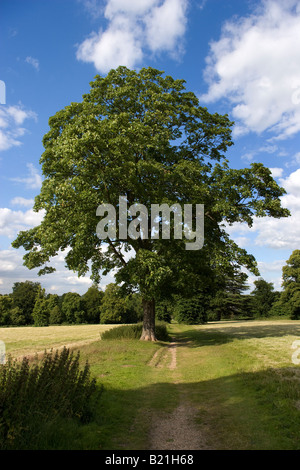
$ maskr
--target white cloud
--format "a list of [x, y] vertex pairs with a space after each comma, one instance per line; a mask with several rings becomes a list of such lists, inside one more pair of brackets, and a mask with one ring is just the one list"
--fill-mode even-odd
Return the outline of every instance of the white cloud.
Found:
[[[38, 276], [39, 268], [30, 270], [23, 265], [23, 256], [26, 252], [22, 249], [15, 250], [11, 248], [6, 250], [0, 250], [0, 294], [6, 294], [10, 293], [15, 282], [23, 282], [27, 280], [34, 282], [39, 282], [45, 288], [47, 293], [54, 293], [60, 295], [67, 292], [77, 292], [81, 295], [85, 293], [92, 284], [88, 276], [79, 278], [65, 267], [65, 263], [64, 259], [67, 252], [61, 252], [51, 260], [51, 264], [56, 270], [56, 272], [42, 276]], [[101, 279], [100, 287], [103, 291], [106, 285], [115, 281], [113, 275], [109, 274]]]
[[35, 212], [31, 209], [24, 212], [19, 210], [20, 211], [14, 211], [8, 208], [0, 208], [0, 235], [9, 237], [11, 240], [15, 237], [20, 230], [26, 230], [30, 228], [40, 224], [42, 219], [44, 215], [44, 211]]
[[25, 60], [25, 62], [29, 64], [34, 67], [38, 72], [39, 70], [39, 63], [38, 59], [34, 58], [30, 56], [27, 56]]
[[125, 0], [108, 0], [106, 5], [105, 12], [105, 16], [111, 20], [113, 20], [115, 16], [121, 13], [124, 14], [134, 16], [138, 16], [146, 14], [152, 8], [160, 3], [159, 0], [129, 0], [131, 1]]
[[[186, 27], [186, 16], [188, 0], [130, 0], [107, 0], [103, 15], [108, 22], [107, 29], [94, 32], [78, 46], [76, 57], [80, 60], [93, 63], [98, 71], [106, 73], [111, 69], [121, 65], [132, 68], [141, 62], [146, 52], [155, 53], [166, 51], [175, 57], [182, 49], [182, 41]], [[97, 4], [93, 1], [84, 3], [91, 11], [95, 11]]]
[[11, 200], [11, 204], [14, 205], [18, 205], [28, 207], [32, 207], [34, 203], [34, 199], [27, 199], [23, 197], [15, 197]]
[[283, 171], [283, 169], [281, 168], [270, 168], [271, 174], [272, 172], [272, 177], [275, 178], [282, 177]]
[[12, 250], [2, 250], [4, 251], [0, 251], [0, 256], [1, 268], [0, 268], [2, 276], [8, 271], [13, 271], [17, 268], [18, 264], [18, 256], [16, 256], [16, 253], [13, 253]]
[[248, 152], [247, 152], [241, 156], [241, 159], [246, 161], [248, 162], [252, 162], [256, 153], [255, 151], [250, 151]]
[[[252, 149], [248, 147], [246, 152], [245, 153], [241, 155], [241, 159], [248, 162], [258, 161], [262, 161], [263, 157], [264, 159], [265, 154], [272, 155], [276, 154], [274, 155], [277, 157], [283, 156], [287, 156], [288, 154], [283, 151], [276, 145], [267, 145], [269, 144], [262, 146], [261, 147]], [[284, 171], [280, 169], [281, 172]], [[272, 169], [275, 170], [275, 168]]]
[[275, 260], [271, 262], [266, 262], [258, 261], [258, 265], [259, 269], [265, 272], [269, 272], [271, 273], [280, 271], [279, 272], [283, 271], [282, 270], [282, 267], [286, 264], [286, 260]]
[[21, 105], [17, 106], [12, 106], [6, 107], [2, 106], [0, 109], [0, 151], [4, 151], [15, 146], [19, 146], [23, 143], [18, 139], [26, 133], [26, 129], [21, 127], [26, 119], [35, 119], [36, 121], [37, 115], [33, 111], [24, 109]]
[[[13, 118], [14, 123], [17, 125], [22, 125], [26, 119], [32, 118], [36, 119], [36, 113], [33, 112], [29, 110], [25, 110], [23, 109], [19, 106], [10, 106], [5, 110], [7, 115]], [[4, 111], [4, 109], [1, 110]]]
[[261, 277], [267, 281], [273, 283], [275, 291], [282, 291], [282, 269], [285, 264], [286, 266], [286, 259], [280, 259], [276, 260], [267, 262], [258, 261], [258, 268], [260, 272]]
[[201, 97], [202, 102], [212, 102], [222, 98], [227, 98], [231, 104], [233, 118], [238, 121], [237, 134], [241, 135], [249, 131], [260, 133], [266, 130], [272, 131], [278, 139], [286, 138], [300, 132], [300, 50], [297, 46], [300, 42], [300, 6], [298, 0], [290, 0], [283, 2], [276, 0], [264, 0], [258, 9], [251, 16], [230, 20], [224, 26], [221, 37], [218, 41], [212, 42], [205, 72], [205, 78], [209, 86], [207, 94]]
[[101, 0], [76, 0], [83, 5], [85, 9], [93, 19], [97, 19], [101, 16], [103, 15], [103, 5]]
[[[300, 168], [285, 178], [279, 178], [279, 184], [285, 189], [287, 194], [281, 197], [282, 206], [288, 208], [291, 213], [290, 217], [278, 219], [267, 217], [259, 218], [255, 217], [252, 228], [248, 228], [247, 224], [234, 224], [228, 228], [228, 231], [235, 241], [242, 237], [247, 237], [252, 240], [251, 244], [255, 246], [276, 249], [283, 249], [294, 250], [299, 248], [300, 244]], [[272, 169], [280, 175], [280, 169]]]
[[260, 152], [264, 152], [269, 154], [273, 154], [278, 151], [278, 146], [276, 145], [272, 145], [266, 144], [268, 145], [262, 146], [259, 150]]
[[89, 286], [92, 285], [92, 282], [90, 278], [86, 277], [82, 277], [78, 278], [78, 276], [74, 275], [69, 275], [66, 277], [66, 281], [71, 285], [76, 285], [80, 284]]
[[163, 4], [154, 7], [145, 19], [147, 42], [152, 52], [161, 51], [176, 51], [179, 43], [179, 39], [183, 37], [186, 29], [186, 11], [187, 3], [181, 0], [165, 0]]
[[[283, 179], [280, 180], [280, 184], [286, 189], [287, 193], [290, 193], [290, 195], [295, 196], [300, 198], [300, 168], [290, 174], [287, 178]], [[282, 198], [284, 203], [285, 198], [289, 197], [288, 196], [288, 195]], [[300, 203], [299, 205], [299, 211], [300, 209]]]
[[41, 187], [42, 183], [42, 178], [38, 171], [31, 162], [26, 165], [28, 169], [28, 176], [24, 177], [18, 177], [10, 178], [10, 180], [25, 185], [27, 188], [32, 189], [38, 189]]
[[0, 131], [0, 151], [4, 151], [7, 150], [12, 147], [21, 145], [21, 142], [15, 138], [14, 133], [9, 131], [10, 132], [5, 132], [1, 130]]
[[103, 33], [101, 32], [98, 34], [94, 33], [81, 44], [77, 52], [77, 58], [86, 62], [93, 62], [97, 70], [105, 72], [120, 65], [124, 65], [130, 68], [134, 66], [136, 62], [140, 61], [142, 57], [142, 51], [138, 40], [131, 29], [124, 26], [121, 28], [119, 23], [118, 25], [112, 25], [108, 30]]

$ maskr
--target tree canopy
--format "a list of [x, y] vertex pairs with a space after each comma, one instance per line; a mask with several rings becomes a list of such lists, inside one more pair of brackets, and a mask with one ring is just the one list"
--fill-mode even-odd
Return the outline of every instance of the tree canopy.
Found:
[[286, 310], [289, 315], [294, 319], [300, 319], [300, 250], [294, 250], [282, 270], [282, 276], [283, 280], [282, 284], [283, 290], [280, 297], [279, 302], [282, 309]]
[[[65, 260], [67, 267], [82, 276], [90, 272], [93, 280], [98, 283], [101, 275], [114, 271], [116, 280], [131, 291], [137, 289], [142, 294], [144, 310], [144, 326], [142, 339], [155, 339], [154, 311], [155, 301], [174, 291], [193, 295], [217, 269], [230, 273], [238, 266], [244, 266], [252, 272], [258, 274], [255, 258], [232, 242], [225, 229], [225, 224], [244, 222], [251, 226], [254, 216], [284, 217], [289, 215], [288, 210], [281, 207], [280, 197], [285, 193], [271, 176], [271, 171], [260, 163], [252, 163], [249, 168], [233, 169], [225, 157], [226, 152], [233, 143], [231, 137], [232, 123], [227, 115], [211, 114], [200, 103], [194, 93], [186, 91], [184, 80], [174, 79], [151, 67], [136, 71], [121, 66], [102, 77], [97, 75], [91, 83], [90, 92], [84, 95], [82, 102], [70, 104], [49, 119], [50, 130], [42, 139], [45, 150], [40, 159], [44, 179], [40, 193], [35, 199], [34, 211], [45, 210], [45, 215], [40, 225], [27, 231], [20, 232], [12, 246], [25, 248], [24, 264], [29, 268], [41, 267], [40, 274], [52, 272], [51, 259], [62, 250], [66, 252]], [[166, 204], [170, 207], [175, 204], [204, 204], [205, 243], [202, 249], [195, 251], [186, 250], [184, 240], [175, 238], [171, 229], [170, 239], [144, 237], [122, 239], [118, 223], [114, 238], [99, 239], [95, 229], [99, 221], [96, 212], [98, 206], [107, 203], [118, 209], [120, 196], [124, 196], [130, 205], [137, 203], [149, 208], [151, 204]], [[135, 219], [128, 213], [127, 223]]]

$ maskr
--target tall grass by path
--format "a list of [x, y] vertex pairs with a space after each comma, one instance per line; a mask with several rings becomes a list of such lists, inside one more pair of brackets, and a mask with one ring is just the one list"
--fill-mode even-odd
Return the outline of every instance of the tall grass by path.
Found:
[[79, 353], [75, 356], [65, 347], [61, 352], [49, 352], [45, 353], [41, 362], [30, 366], [28, 358], [24, 357], [22, 361], [13, 360], [9, 357], [6, 363], [0, 365], [0, 450], [7, 450], [12, 449], [16, 450], [32, 448], [37, 450], [45, 440], [50, 428], [57, 428], [58, 423], [64, 419], [82, 422], [88, 421], [92, 415], [92, 410], [90, 400], [97, 390], [95, 379], [90, 379], [90, 372], [88, 362], [81, 371], [79, 365]]

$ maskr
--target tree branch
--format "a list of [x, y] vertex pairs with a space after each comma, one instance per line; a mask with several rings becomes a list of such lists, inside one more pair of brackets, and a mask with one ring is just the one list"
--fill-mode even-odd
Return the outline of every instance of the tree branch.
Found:
[[109, 244], [115, 254], [119, 259], [124, 266], [128, 265], [127, 264], [120, 252], [119, 252], [113, 244], [111, 240], [108, 237], [107, 239]]

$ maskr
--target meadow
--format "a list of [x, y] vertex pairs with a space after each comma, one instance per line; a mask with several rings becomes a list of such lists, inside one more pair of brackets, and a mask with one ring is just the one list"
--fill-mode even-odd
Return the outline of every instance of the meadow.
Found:
[[16, 358], [26, 355], [30, 357], [46, 349], [59, 348], [65, 345], [75, 351], [80, 351], [80, 364], [89, 363], [91, 376], [96, 378], [98, 388], [103, 387], [102, 393], [94, 405], [94, 414], [91, 421], [83, 424], [72, 420], [64, 420], [32, 440], [30, 448], [39, 449], [167, 450], [300, 450], [300, 368], [293, 344], [300, 339], [300, 321], [281, 320], [277, 321], [235, 321], [213, 322], [203, 325], [186, 325], [173, 323], [168, 326], [171, 341], [144, 342], [132, 339], [101, 339], [101, 334], [112, 325], [77, 325], [71, 326], [0, 328], [0, 339], [5, 342], [7, 353]]

